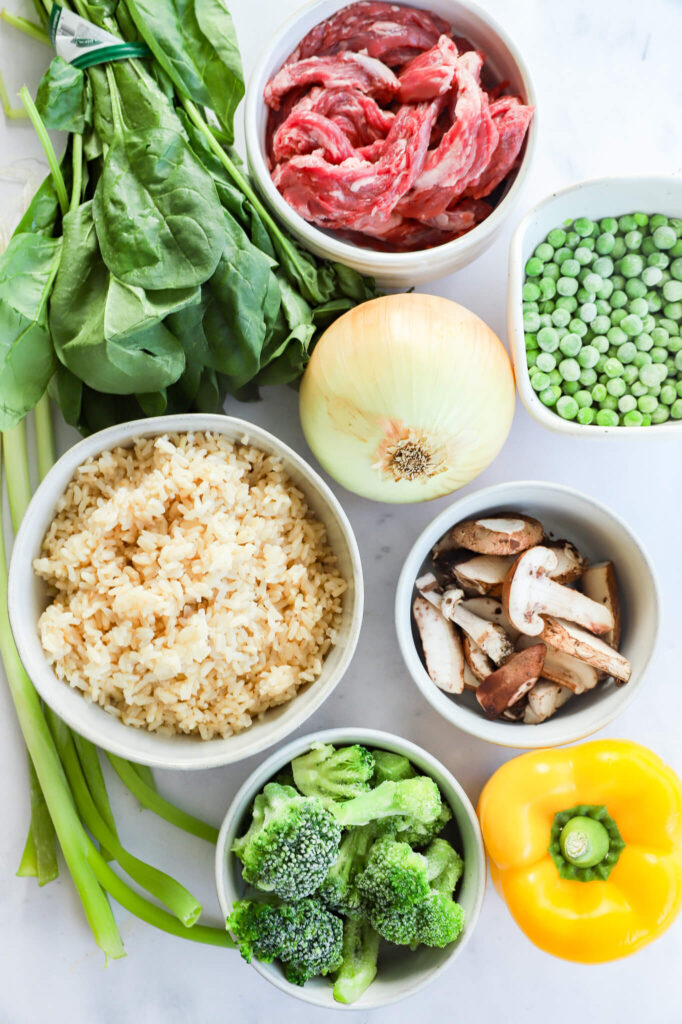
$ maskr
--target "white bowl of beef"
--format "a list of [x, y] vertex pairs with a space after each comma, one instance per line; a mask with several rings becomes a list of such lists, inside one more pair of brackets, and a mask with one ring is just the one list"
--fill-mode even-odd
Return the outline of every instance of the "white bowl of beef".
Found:
[[[409, 6], [370, 2], [349, 5], [341, 0], [316, 0], [288, 19], [267, 44], [249, 82], [245, 105], [246, 146], [250, 170], [264, 199], [297, 240], [318, 256], [339, 262], [376, 279], [382, 287], [404, 288], [438, 278], [471, 263], [491, 244], [516, 201], [530, 165], [536, 139], [535, 95], [528, 68], [513, 42], [487, 11], [466, 0], [417, 0]], [[425, 72], [427, 97], [419, 101], [423, 80], [418, 73], [396, 85], [408, 62], [431, 50], [444, 55], [433, 78]], [[337, 61], [292, 72], [268, 85], [282, 68], [319, 56]], [[395, 99], [397, 89], [406, 102]]]

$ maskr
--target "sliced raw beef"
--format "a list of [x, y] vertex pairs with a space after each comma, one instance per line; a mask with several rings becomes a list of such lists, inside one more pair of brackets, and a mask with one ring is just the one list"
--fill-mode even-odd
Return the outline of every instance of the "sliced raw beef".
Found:
[[499, 137], [499, 141], [488, 164], [476, 180], [472, 180], [465, 194], [477, 200], [490, 194], [510, 172], [514, 166], [533, 116], [534, 108], [523, 104], [518, 97], [505, 96], [493, 102], [490, 107], [491, 113], [496, 125]]
[[311, 57], [284, 67], [269, 81], [264, 90], [265, 103], [274, 110], [278, 109], [284, 96], [292, 89], [308, 85], [319, 84], [329, 88], [352, 88], [388, 101], [400, 88], [399, 80], [387, 66], [377, 59], [358, 53], [345, 52], [336, 56], [320, 57]]
[[382, 109], [373, 98], [355, 89], [312, 89], [310, 95], [311, 99], [305, 98], [302, 102], [309, 109], [334, 121], [344, 133], [353, 147], [367, 145], [380, 138], [385, 138], [390, 130], [395, 117], [392, 111]]
[[299, 111], [295, 110], [277, 131], [273, 139], [273, 156], [276, 162], [285, 161], [298, 154], [304, 154], [320, 150], [327, 161], [337, 164], [355, 155], [355, 150], [344, 133], [333, 120], [313, 111]]
[[273, 174], [273, 181], [286, 200], [303, 218], [328, 228], [348, 228], [376, 232], [383, 222], [388, 220], [397, 203], [410, 188], [423, 167], [432, 127], [442, 102], [437, 100], [429, 104], [405, 105], [399, 110], [387, 139], [385, 152], [376, 163], [354, 157], [338, 165], [329, 164], [319, 153], [294, 157], [286, 163], [278, 165]]
[[421, 102], [435, 98], [448, 92], [451, 88], [456, 70], [458, 53], [457, 48], [448, 36], [444, 35], [439, 38], [436, 46], [414, 58], [399, 74], [400, 83], [399, 100], [403, 103]]
[[430, 12], [388, 3], [364, 0], [344, 8], [313, 28], [290, 55], [285, 64], [294, 63], [308, 57], [330, 55], [345, 51], [362, 51], [392, 66], [399, 65], [433, 46], [441, 34], [448, 34], [451, 30], [450, 25], [440, 17]]

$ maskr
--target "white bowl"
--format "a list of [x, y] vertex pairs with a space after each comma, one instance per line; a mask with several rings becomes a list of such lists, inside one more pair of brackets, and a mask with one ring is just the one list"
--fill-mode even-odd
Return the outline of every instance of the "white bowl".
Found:
[[[488, 218], [461, 238], [431, 249], [408, 253], [383, 253], [353, 245], [307, 222], [289, 206], [272, 182], [265, 155], [265, 137], [267, 112], [262, 93], [268, 81], [311, 28], [348, 4], [351, 0], [315, 0], [294, 13], [264, 44], [262, 54], [250, 79], [245, 98], [245, 136], [249, 168], [265, 200], [296, 238], [316, 255], [346, 264], [361, 273], [373, 277], [381, 287], [406, 288], [436, 279], [464, 267], [484, 252], [496, 237], [517, 198], [530, 166], [537, 133], [537, 110], [528, 132], [522, 162], [506, 194]], [[521, 95], [528, 104], [536, 105], [535, 94], [528, 68], [520, 53], [505, 31], [488, 12], [469, 0], [410, 0], [409, 6], [430, 10], [451, 22], [456, 33], [467, 37], [487, 54], [487, 64], [501, 81], [508, 81], [511, 91]]]
[[647, 427], [605, 426], [582, 424], [564, 419], [543, 404], [531, 386], [526, 359], [525, 339], [523, 325], [522, 296], [526, 262], [538, 244], [546, 239], [547, 233], [567, 220], [585, 216], [595, 220], [638, 211], [682, 218], [682, 178], [664, 177], [607, 177], [584, 181], [553, 193], [533, 207], [525, 216], [514, 233], [510, 251], [507, 318], [509, 340], [519, 395], [528, 412], [542, 425], [556, 432], [576, 437], [592, 438], [615, 437], [624, 439], [634, 437], [659, 438], [681, 429], [680, 421], [672, 421]]
[[[634, 534], [616, 513], [592, 498], [568, 487], [546, 482], [522, 481], [496, 485], [464, 496], [436, 517], [419, 536], [406, 559], [398, 584], [395, 607], [397, 633], [402, 655], [414, 682], [433, 707], [452, 724], [470, 734], [501, 746], [526, 749], [557, 746], [577, 741], [604, 727], [629, 705], [641, 688], [656, 645], [659, 620], [659, 596], [652, 563]], [[622, 630], [620, 649], [632, 664], [632, 676], [627, 684], [617, 687], [613, 681], [599, 683], [594, 690], [569, 700], [553, 717], [538, 725], [487, 719], [472, 692], [452, 697], [439, 689], [428, 676], [416, 644], [411, 611], [415, 579], [430, 566], [430, 550], [439, 538], [452, 526], [462, 520], [502, 511], [517, 511], [538, 518], [552, 535], [572, 541], [590, 561], [611, 560], [615, 566], [621, 604]]]
[[[247, 830], [253, 800], [267, 782], [292, 759], [307, 751], [313, 742], [341, 745], [356, 743], [405, 755], [421, 771], [435, 780], [453, 813], [453, 820], [442, 835], [450, 839], [464, 859], [464, 871], [455, 896], [465, 911], [465, 927], [457, 941], [442, 949], [421, 946], [413, 952], [403, 947], [382, 947], [377, 976], [362, 997], [349, 1007], [333, 1000], [331, 982], [327, 979], [312, 979], [302, 987], [293, 985], [286, 980], [278, 964], [262, 964], [254, 958], [252, 964], [259, 974], [283, 991], [303, 1001], [320, 1007], [344, 1010], [365, 1010], [387, 1005], [414, 994], [439, 976], [462, 951], [471, 937], [482, 905], [486, 880], [486, 861], [480, 829], [474, 808], [460, 785], [445, 766], [422, 748], [400, 737], [373, 729], [346, 727], [313, 733], [293, 741], [271, 755], [246, 781], [234, 797], [221, 827], [216, 849], [216, 878], [219, 901], [224, 918], [230, 914], [233, 903], [245, 895], [247, 887], [242, 878], [240, 861], [231, 852], [233, 841]], [[390, 956], [382, 957], [390, 948]]]
[[[14, 637], [23, 663], [40, 696], [70, 727], [102, 748], [127, 759], [156, 767], [179, 769], [201, 769], [227, 764], [246, 758], [278, 742], [302, 724], [330, 694], [343, 675], [353, 655], [361, 625], [363, 605], [363, 580], [359, 554], [353, 531], [340, 504], [324, 481], [300, 456], [268, 432], [241, 419], [219, 415], [194, 414], [141, 419], [108, 428], [81, 441], [60, 458], [46, 476], [33, 497], [16, 538], [10, 569], [8, 589], [9, 612]], [[290, 702], [267, 711], [249, 729], [228, 738], [218, 738], [207, 741], [184, 735], [167, 736], [124, 724], [55, 676], [46, 659], [38, 636], [37, 621], [47, 602], [46, 586], [31, 568], [59, 500], [77, 468], [88, 458], [119, 445], [131, 442], [134, 437], [186, 431], [213, 431], [236, 441], [246, 437], [261, 449], [278, 455], [291, 480], [304, 492], [312, 510], [326, 526], [329, 541], [338, 558], [339, 567], [349, 585], [343, 599], [343, 621], [336, 643], [325, 659], [321, 675]]]

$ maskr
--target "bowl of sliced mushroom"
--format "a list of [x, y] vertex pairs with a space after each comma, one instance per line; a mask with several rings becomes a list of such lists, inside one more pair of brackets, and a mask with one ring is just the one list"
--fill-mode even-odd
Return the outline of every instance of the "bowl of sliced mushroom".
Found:
[[396, 625], [401, 651], [412, 678], [427, 700], [451, 723], [477, 737], [506, 746], [526, 749], [575, 742], [608, 724], [632, 701], [643, 682], [656, 645], [659, 617], [658, 591], [651, 562], [635, 535], [617, 514], [591, 497], [570, 488], [550, 483], [526, 481], [498, 485], [464, 496], [439, 515], [417, 539], [403, 567], [396, 595]]

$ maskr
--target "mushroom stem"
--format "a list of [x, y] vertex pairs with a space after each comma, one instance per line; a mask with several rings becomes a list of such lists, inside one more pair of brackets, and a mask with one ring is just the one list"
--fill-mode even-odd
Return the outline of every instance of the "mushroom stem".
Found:
[[477, 616], [461, 604], [464, 597], [464, 592], [453, 587], [444, 592], [441, 606], [443, 615], [458, 625], [471, 639], [495, 664], [499, 665], [513, 653], [513, 644], [502, 628]]

